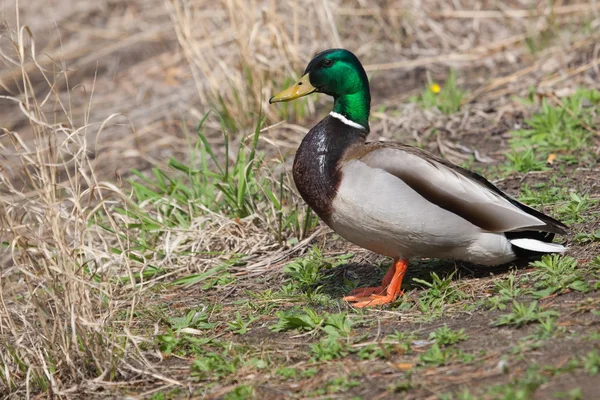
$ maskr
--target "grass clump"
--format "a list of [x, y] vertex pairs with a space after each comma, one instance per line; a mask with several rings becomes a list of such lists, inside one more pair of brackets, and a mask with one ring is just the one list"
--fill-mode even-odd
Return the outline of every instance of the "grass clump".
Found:
[[[270, 176], [268, 168], [264, 167], [262, 157], [256, 150], [263, 120], [260, 114], [249, 143], [242, 140], [235, 152], [231, 150], [231, 138], [226, 126], [221, 122], [224, 154], [218, 156], [216, 151], [208, 140], [203, 127], [209, 114], [206, 114], [197, 126], [195, 144], [190, 148], [191, 160], [186, 164], [173, 158], [168, 161], [168, 171], [157, 167], [153, 168], [151, 177], [147, 177], [139, 171], [132, 171], [137, 178], [129, 180], [133, 190], [132, 204], [127, 210], [121, 209], [117, 210], [134, 221], [127, 226], [131, 228], [139, 228], [143, 237], [157, 235], [164, 229], [172, 227], [189, 228], [194, 220], [209, 211], [231, 218], [245, 218], [252, 215], [258, 217], [262, 222], [261, 226], [270, 230], [278, 240], [288, 237], [300, 238], [317, 223], [309, 209], [298, 202], [282, 173], [277, 180]], [[137, 204], [146, 205], [142, 209]], [[270, 205], [265, 209], [264, 204]]]
[[446, 346], [455, 344], [459, 342], [464, 341], [468, 339], [468, 335], [465, 334], [465, 330], [463, 327], [459, 330], [453, 330], [446, 325], [445, 325], [435, 331], [430, 333], [429, 338], [431, 340], [435, 340], [438, 345], [442, 346]]
[[562, 219], [565, 223], [569, 224], [583, 222], [585, 219], [583, 214], [587, 212], [597, 201], [590, 198], [588, 194], [581, 195], [574, 192], [569, 192], [569, 198], [565, 205], [561, 207], [557, 210], [558, 217]]
[[582, 362], [584, 370], [591, 376], [596, 375], [600, 372], [600, 352], [597, 350], [593, 350], [582, 358]]
[[429, 366], [444, 366], [456, 361], [470, 362], [474, 359], [473, 355], [465, 353], [452, 347], [446, 348], [435, 342], [427, 351], [419, 355], [419, 361], [422, 365]]
[[535, 322], [540, 322], [549, 317], [554, 317], [558, 316], [558, 312], [551, 310], [543, 310], [538, 307], [537, 301], [534, 301], [527, 305], [514, 301], [513, 304], [513, 308], [510, 313], [501, 315], [495, 322], [496, 327], [505, 325], [518, 327]]
[[207, 352], [196, 359], [191, 366], [191, 376], [197, 379], [214, 379], [227, 376], [236, 372], [238, 367], [241, 363], [241, 360], [239, 356], [231, 356], [227, 354], [227, 352], [220, 354], [212, 352]]
[[351, 331], [354, 323], [348, 314], [343, 313], [335, 314], [326, 314], [320, 315], [311, 308], [306, 307], [301, 311], [280, 311], [276, 313], [278, 321], [269, 328], [275, 332], [280, 332], [290, 330], [314, 331], [321, 330], [327, 334], [345, 337], [349, 337]]
[[288, 278], [287, 283], [289, 286], [289, 290], [307, 294], [318, 293], [321, 289], [321, 285], [325, 280], [325, 276], [324, 271], [345, 264], [349, 258], [353, 257], [353, 254], [347, 254], [335, 257], [325, 257], [321, 251], [315, 245], [309, 252], [307, 257], [299, 258], [284, 266], [283, 271]]
[[[555, 98], [542, 100], [540, 109], [525, 121], [527, 127], [513, 132], [510, 143], [512, 150], [507, 156], [507, 162], [500, 168], [508, 174], [514, 172], [525, 173], [533, 171], [541, 171], [548, 168], [546, 164], [549, 155], [553, 154], [557, 159], [572, 163], [578, 162], [582, 155], [587, 154], [594, 133], [593, 129], [597, 106], [600, 102], [600, 92], [592, 89], [578, 89], [573, 95], [559, 100]], [[531, 90], [529, 101], [533, 103], [536, 97], [535, 90]]]
[[530, 263], [535, 269], [531, 277], [534, 282], [534, 288], [538, 290], [532, 292], [534, 296], [539, 298], [548, 296], [555, 293], [563, 292], [568, 289], [584, 293], [589, 290], [588, 286], [581, 273], [577, 268], [577, 261], [571, 257], [554, 254], [543, 256], [541, 260]]
[[451, 273], [447, 278], [442, 278], [432, 271], [431, 276], [432, 281], [430, 282], [417, 278], [413, 278], [414, 281], [428, 288], [419, 295], [418, 304], [419, 308], [422, 313], [431, 317], [435, 317], [441, 315], [446, 306], [466, 298], [466, 294], [452, 285], [452, 278], [455, 272]]
[[465, 92], [458, 88], [456, 80], [456, 74], [454, 70], [450, 70], [447, 78], [443, 86], [441, 86], [428, 78], [428, 82], [426, 87], [420, 96], [412, 97], [409, 101], [420, 104], [423, 108], [435, 108], [444, 114], [450, 115], [460, 111], [462, 101], [465, 96]]
[[253, 397], [255, 393], [254, 387], [250, 385], [243, 384], [238, 386], [224, 396], [224, 400], [246, 400]]
[[511, 272], [506, 279], [495, 282], [493, 291], [498, 294], [485, 300], [486, 304], [489, 308], [502, 310], [506, 309], [506, 303], [516, 298], [529, 292], [527, 289], [518, 286], [515, 273]]
[[252, 323], [258, 319], [258, 317], [254, 317], [250, 316], [248, 320], [244, 320], [244, 319], [239, 312], [235, 312], [235, 320], [231, 321], [227, 323], [228, 327], [228, 330], [240, 335], [247, 333], [249, 331], [249, 327]]

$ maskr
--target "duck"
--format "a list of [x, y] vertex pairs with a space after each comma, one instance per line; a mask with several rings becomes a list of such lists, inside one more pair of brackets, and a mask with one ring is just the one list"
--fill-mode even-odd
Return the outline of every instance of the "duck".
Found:
[[293, 178], [299, 194], [324, 223], [340, 236], [361, 247], [394, 259], [380, 286], [355, 289], [342, 299], [358, 308], [390, 304], [403, 294], [401, 286], [410, 258], [432, 258], [463, 261], [484, 266], [507, 264], [518, 259], [565, 252], [566, 247], [553, 241], [555, 235], [567, 235], [568, 227], [559, 221], [515, 200], [480, 175], [453, 164], [422, 149], [393, 141], [368, 141], [371, 98], [368, 77], [360, 61], [351, 51], [344, 49], [329, 49], [318, 54], [309, 62], [302, 76], [294, 85], [270, 98], [270, 103], [287, 102], [314, 93], [321, 93], [334, 97], [333, 110], [306, 134], [297, 150], [293, 164]]

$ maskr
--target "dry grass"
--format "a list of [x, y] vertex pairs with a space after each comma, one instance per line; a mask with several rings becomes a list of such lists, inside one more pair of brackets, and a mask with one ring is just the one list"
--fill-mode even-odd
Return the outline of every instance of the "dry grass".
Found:
[[[270, 204], [243, 220], [208, 211], [191, 219], [189, 226], [162, 228], [152, 237], [151, 252], [139, 249], [140, 231], [127, 225], [133, 221], [115, 209], [138, 209], [153, 216], [158, 203], [132, 204], [130, 188], [122, 179], [133, 167], [149, 174], [149, 166], [164, 166], [169, 157], [188, 159], [190, 134], [208, 110], [217, 110], [221, 118], [209, 117], [205, 126], [210, 143], [219, 147], [223, 125], [232, 135], [233, 143], [245, 142], [260, 116], [276, 126], [264, 130], [259, 147], [267, 154], [261, 172], [275, 181], [306, 129], [292, 124], [315, 112], [318, 98], [284, 108], [268, 107], [268, 98], [300, 73], [314, 52], [339, 45], [353, 49], [373, 75], [406, 80], [396, 93], [375, 80], [374, 89], [389, 94], [382, 104], [396, 104], [423, 86], [424, 68], [435, 77], [443, 76], [449, 65], [475, 71], [464, 85], [472, 91], [469, 101], [495, 98], [507, 93], [524, 94], [531, 84], [550, 90], [577, 76], [579, 84], [596, 85], [599, 74], [598, 11], [595, 2], [557, 3], [552, 7], [543, 2], [533, 9], [528, 1], [496, 1], [468, 2], [461, 7], [437, 0], [419, 2], [316, 0], [300, 5], [295, 1], [229, 0], [98, 2], [60, 0], [50, 7], [47, 1], [29, 0], [4, 5], [0, 41], [0, 337], [0, 390], [21, 398], [41, 392], [67, 397], [102, 387], [108, 388], [154, 382], [180, 386], [186, 383], [166, 375], [155, 364], [161, 357], [151, 345], [156, 320], [138, 320], [140, 305], [153, 297], [162, 283], [186, 274], [203, 272], [228, 259], [228, 254], [243, 254], [246, 266], [232, 270], [235, 276], [260, 275], [279, 267], [280, 260], [306, 251], [315, 235], [296, 243], [278, 239], [270, 229], [277, 220]], [[399, 126], [416, 135], [433, 129], [432, 115], [409, 107], [395, 120], [377, 113], [373, 125], [374, 137], [392, 137]], [[588, 31], [559, 36], [561, 29], [588, 23]], [[452, 116], [442, 123], [464, 126], [463, 116]], [[146, 279], [143, 273], [152, 267], [164, 272]], [[299, 207], [297, 197], [287, 207]], [[287, 176], [286, 190], [293, 190]]]

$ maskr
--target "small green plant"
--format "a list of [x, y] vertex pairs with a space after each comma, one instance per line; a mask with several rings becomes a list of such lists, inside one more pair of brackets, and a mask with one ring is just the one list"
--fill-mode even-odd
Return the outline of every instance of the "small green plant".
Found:
[[269, 328], [275, 332], [280, 332], [290, 330], [298, 330], [311, 331], [321, 327], [325, 320], [325, 318], [316, 313], [312, 308], [305, 307], [302, 312], [296, 310], [276, 312], [276, 316], [279, 318], [277, 322]]
[[355, 380], [351, 380], [347, 377], [341, 376], [332, 379], [325, 384], [325, 392], [331, 394], [340, 392], [345, 391], [351, 388], [355, 387], [360, 386], [360, 381]]
[[535, 283], [534, 286], [537, 290], [533, 293], [535, 297], [543, 297], [569, 289], [585, 293], [589, 290], [588, 286], [580, 272], [577, 269], [577, 261], [571, 257], [554, 254], [543, 256], [541, 260], [532, 262], [530, 265], [537, 269], [532, 273], [532, 279]]
[[487, 391], [487, 395], [493, 398], [512, 400], [526, 400], [532, 398], [532, 396], [542, 384], [547, 382], [548, 378], [537, 371], [537, 366], [529, 368], [522, 378], [518, 378], [509, 383], [499, 384], [492, 387]]
[[451, 361], [456, 355], [457, 351], [451, 348], [447, 349], [443, 349], [438, 343], [434, 343], [427, 351], [419, 356], [419, 360], [421, 364], [432, 366], [440, 366], [445, 365]]
[[600, 354], [597, 350], [593, 350], [583, 357], [582, 361], [584, 369], [590, 376], [598, 374], [600, 371]]
[[570, 390], [562, 392], [557, 392], [553, 394], [554, 397], [558, 399], [577, 400], [582, 400], [584, 399], [582, 389], [580, 388], [575, 388]]
[[235, 312], [235, 320], [227, 323], [229, 330], [237, 334], [245, 334], [249, 329], [249, 325], [253, 322], [259, 318], [257, 317], [249, 317], [248, 321], [244, 321], [244, 320], [239, 312]]
[[464, 389], [460, 392], [456, 393], [445, 393], [440, 395], [439, 398], [441, 400], [476, 400], [479, 398], [478, 397], [470, 393], [469, 389]]
[[452, 114], [458, 112], [462, 105], [462, 101], [466, 93], [457, 87], [456, 78], [456, 74], [454, 70], [450, 70], [449, 74], [443, 87], [429, 79], [426, 87], [420, 96], [411, 98], [411, 102], [420, 104], [425, 108], [436, 108], [445, 114]]
[[528, 293], [526, 289], [522, 288], [517, 285], [516, 276], [512, 271], [505, 280], [495, 282], [494, 291], [499, 295], [486, 299], [486, 304], [489, 308], [502, 310], [506, 309], [506, 303], [516, 298], [521, 295]]
[[537, 338], [542, 339], [549, 339], [558, 331], [565, 330], [559, 326], [556, 318], [551, 317], [547, 317], [547, 318], [540, 320], [540, 324], [537, 329], [536, 334]]
[[318, 292], [321, 288], [317, 285], [323, 282], [325, 276], [322, 271], [333, 268], [346, 263], [349, 258], [353, 257], [353, 254], [346, 254], [341, 256], [328, 258], [323, 256], [320, 250], [315, 245], [311, 250], [307, 256], [286, 265], [283, 269], [284, 273], [289, 277], [288, 282], [293, 284], [299, 291], [306, 292]]
[[537, 305], [536, 301], [531, 302], [529, 305], [525, 305], [514, 300], [512, 311], [508, 314], [504, 314], [499, 317], [495, 323], [496, 326], [509, 325], [519, 327], [534, 322], [540, 322], [544, 319], [558, 316], [558, 312], [550, 310], [541, 310]]
[[[562, 99], [560, 104], [551, 105], [549, 100], [543, 98], [540, 111], [532, 115], [526, 122], [527, 128], [512, 133], [511, 146], [516, 149], [521, 148], [538, 148], [542, 153], [542, 159], [546, 159], [551, 151], [563, 151], [586, 150], [593, 135], [589, 128], [594, 125], [593, 120], [595, 113], [595, 105], [600, 103], [600, 93], [594, 90], [578, 89], [574, 95]], [[585, 103], [590, 103], [591, 107], [587, 107]]]
[[213, 329], [218, 323], [214, 323], [208, 322], [209, 317], [205, 310], [196, 309], [192, 309], [183, 316], [177, 317], [171, 317], [168, 319], [171, 329], [178, 331], [184, 328], [205, 329]]
[[[585, 158], [593, 159], [589, 151], [593, 130], [596, 106], [600, 101], [600, 92], [593, 90], [578, 89], [573, 95], [559, 100], [555, 98], [542, 100], [540, 110], [525, 121], [525, 128], [511, 132], [510, 146], [512, 151], [507, 154], [507, 162], [499, 168], [509, 174], [515, 171], [522, 173], [546, 170], [548, 157], [552, 154], [553, 159], [569, 163], [576, 163]], [[569, 205], [570, 210], [565, 209], [565, 214], [573, 213], [577, 214], [582, 211], [577, 209], [577, 204]], [[530, 104], [534, 103], [536, 98], [535, 89], [530, 92]]]
[[362, 347], [355, 353], [359, 358], [363, 360], [384, 359], [388, 358], [392, 351], [392, 345], [381, 343], [376, 344], [370, 344], [367, 346]]
[[201, 273], [185, 275], [173, 281], [170, 285], [183, 286], [190, 286], [200, 282], [203, 283], [202, 288], [204, 291], [216, 286], [224, 286], [234, 282], [235, 278], [226, 270], [231, 266], [238, 262], [239, 257], [235, 257], [225, 263], [211, 268]]
[[249, 385], [242, 384], [238, 386], [224, 396], [224, 400], [246, 400], [254, 396], [254, 388]]
[[241, 361], [239, 357], [230, 357], [224, 354], [219, 354], [212, 352], [209, 352], [196, 359], [191, 366], [191, 375], [196, 378], [200, 379], [215, 378], [223, 377], [236, 372], [237, 368]]
[[340, 336], [345, 338], [349, 337], [353, 327], [354, 321], [350, 319], [348, 314], [344, 313], [339, 313], [337, 314], [332, 314], [327, 317], [323, 325], [323, 329], [328, 335], [332, 336]]
[[284, 378], [285, 379], [295, 379], [298, 375], [298, 371], [296, 368], [286, 367], [280, 367], [276, 372], [276, 374]]
[[521, 173], [525, 173], [533, 171], [542, 171], [548, 169], [546, 166], [546, 162], [537, 158], [532, 148], [524, 150], [517, 150], [513, 149], [510, 153], [506, 153], [507, 161], [506, 163], [500, 166], [500, 169], [508, 173], [518, 172]]
[[570, 198], [568, 202], [557, 210], [559, 218], [568, 224], [581, 222], [584, 221], [583, 214], [589, 210], [597, 201], [591, 199], [588, 194], [581, 195], [574, 192], [569, 193]]
[[596, 242], [600, 242], [600, 230], [595, 231], [597, 232], [589, 233], [577, 233], [574, 239], [576, 242], [584, 244], [587, 243]]
[[412, 280], [424, 286], [428, 289], [421, 293], [418, 300], [419, 308], [423, 313], [432, 317], [439, 316], [443, 311], [446, 305], [454, 303], [467, 297], [466, 294], [452, 286], [452, 278], [455, 272], [454, 272], [444, 279], [440, 278], [435, 272], [431, 273], [432, 282], [428, 282], [424, 280], [416, 278]]
[[531, 187], [525, 183], [521, 188], [521, 193], [519, 197], [520, 201], [528, 205], [536, 207], [543, 207], [546, 205], [552, 204], [560, 201], [567, 200], [568, 196], [567, 190], [565, 188], [561, 188], [556, 176], [552, 176], [549, 182], [536, 184]]
[[313, 361], [328, 361], [346, 356], [348, 353], [348, 344], [336, 335], [329, 335], [327, 338], [323, 339], [319, 342], [310, 345], [310, 349], [312, 356]]
[[332, 314], [325, 313], [320, 315], [310, 308], [306, 307], [301, 312], [296, 310], [288, 311], [281, 311], [276, 313], [279, 319], [275, 324], [270, 327], [271, 331], [278, 332], [292, 330], [315, 331], [319, 330], [324, 332], [330, 336], [335, 336], [348, 338], [355, 322], [346, 313]]
[[429, 338], [431, 340], [435, 340], [438, 345], [442, 346], [446, 346], [455, 344], [459, 342], [464, 341], [468, 339], [468, 335], [465, 334], [465, 329], [455, 330], [450, 329], [446, 324], [435, 331], [430, 333]]

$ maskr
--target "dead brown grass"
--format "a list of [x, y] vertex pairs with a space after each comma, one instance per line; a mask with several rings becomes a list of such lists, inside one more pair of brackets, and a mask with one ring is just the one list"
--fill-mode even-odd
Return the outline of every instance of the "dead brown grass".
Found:
[[[542, 82], [549, 90], [575, 75], [588, 82], [598, 75], [598, 9], [594, 2], [542, 3], [533, 9], [527, 1], [471, 1], [462, 8], [437, 0], [425, 0], [418, 5], [403, 1], [309, 1], [302, 5], [295, 1], [228, 0], [97, 2], [61, 0], [51, 8], [45, 0], [12, 3], [5, 6], [0, 41], [0, 160], [0, 376], [0, 390], [24, 398], [40, 392], [66, 397], [117, 381], [132, 385], [150, 381], [173, 385], [184, 384], [154, 368], [155, 353], [144, 348], [152, 335], [144, 336], [134, 328], [151, 326], [155, 321], [135, 321], [138, 307], [163, 280], [185, 273], [206, 271], [227, 256], [199, 258], [179, 255], [191, 251], [227, 251], [248, 255], [248, 267], [239, 269], [240, 274], [261, 274], [276, 267], [283, 258], [306, 250], [310, 239], [284, 248], [251, 219], [239, 221], [208, 213], [189, 227], [165, 232], [152, 257], [137, 253], [135, 232], [123, 229], [124, 216], [113, 211], [115, 206], [128, 207], [129, 191], [120, 179], [133, 167], [146, 171], [150, 165], [163, 165], [169, 156], [187, 157], [186, 133], [211, 108], [234, 121], [226, 127], [238, 134], [238, 141], [247, 134], [261, 113], [273, 124], [285, 118], [296, 121], [315, 110], [315, 98], [305, 103], [306, 110], [268, 108], [268, 98], [291, 77], [296, 78], [312, 55], [323, 48], [338, 46], [352, 48], [375, 76], [385, 74], [396, 81], [421, 76], [424, 69], [440, 77], [450, 65], [478, 71], [464, 84], [473, 90], [471, 100], [501, 96], [505, 91], [522, 94], [532, 82]], [[290, 154], [306, 129], [289, 123], [267, 130], [261, 148], [271, 155]], [[405, 113], [392, 121], [381, 114], [373, 126], [374, 136], [393, 137], [398, 126], [416, 134], [434, 128], [427, 115], [416, 123]], [[575, 32], [572, 38], [561, 38], [533, 55], [524, 42], [541, 40], [540, 32], [554, 33], [570, 24], [590, 23], [590, 32]], [[134, 286], [117, 278], [138, 274], [151, 264], [166, 269], [166, 274]], [[424, 84], [414, 78], [390, 94], [388, 85], [379, 91], [389, 93], [383, 103], [396, 103]], [[221, 125], [216, 117], [206, 122], [214, 143], [219, 143]], [[464, 126], [460, 115], [446, 122]]]

